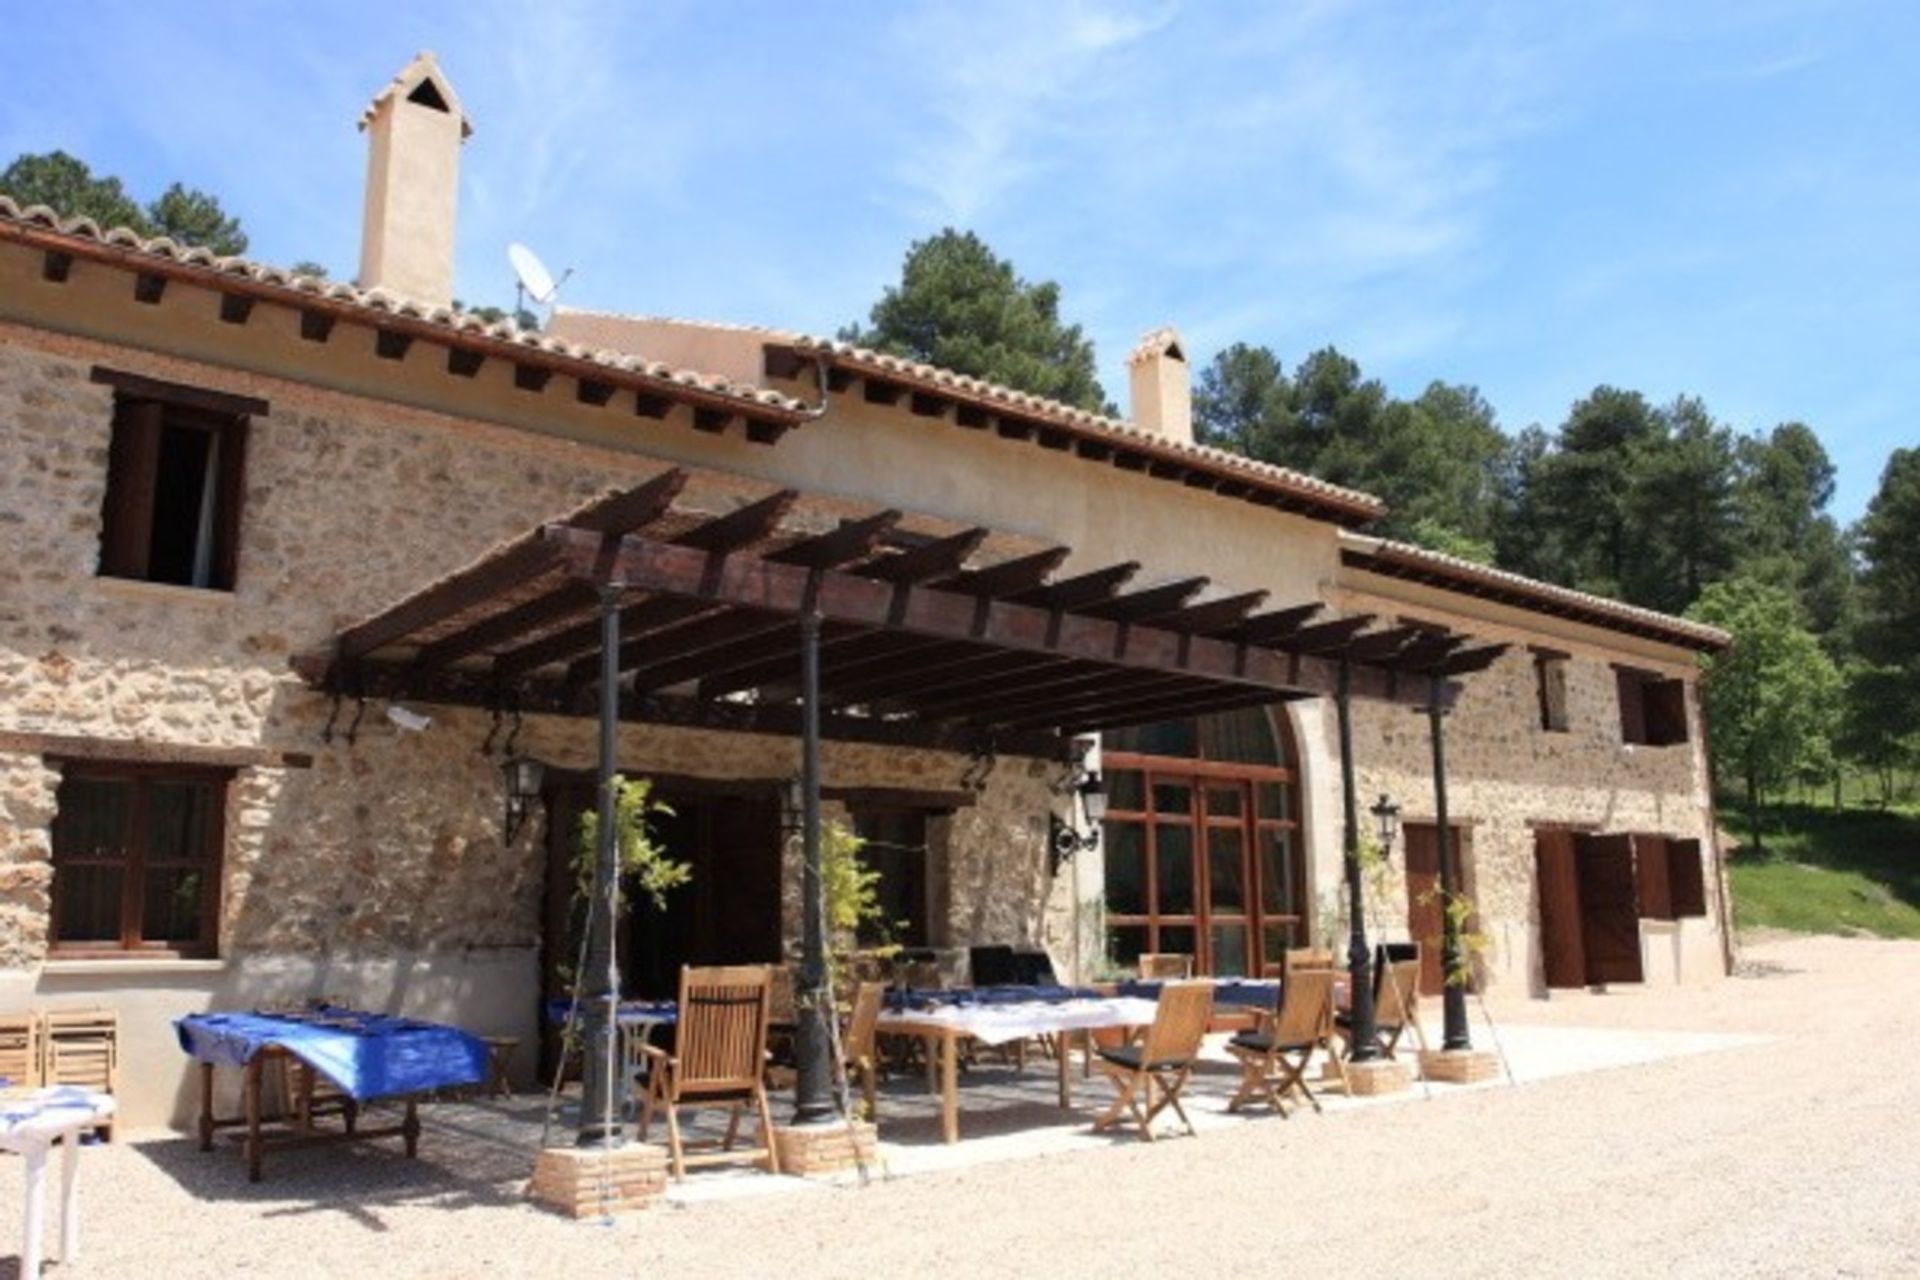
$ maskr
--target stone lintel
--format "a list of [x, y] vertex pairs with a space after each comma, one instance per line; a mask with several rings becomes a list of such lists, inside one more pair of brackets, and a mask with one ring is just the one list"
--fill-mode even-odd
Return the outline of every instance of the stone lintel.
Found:
[[668, 1160], [665, 1148], [649, 1144], [633, 1143], [615, 1149], [586, 1149], [574, 1147], [551, 1147], [539, 1151], [528, 1192], [535, 1201], [565, 1216], [576, 1218], [606, 1216], [643, 1209], [660, 1199], [667, 1185]]

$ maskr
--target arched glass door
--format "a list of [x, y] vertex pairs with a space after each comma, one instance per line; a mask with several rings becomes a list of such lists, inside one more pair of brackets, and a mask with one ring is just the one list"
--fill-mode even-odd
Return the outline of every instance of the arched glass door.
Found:
[[1108, 794], [1105, 840], [1107, 950], [1113, 964], [1129, 968], [1143, 951], [1191, 953], [1201, 974], [1256, 976], [1279, 962], [1284, 948], [1306, 944], [1305, 878], [1299, 831], [1298, 777], [1283, 718], [1256, 707], [1109, 733], [1103, 741], [1102, 763]]

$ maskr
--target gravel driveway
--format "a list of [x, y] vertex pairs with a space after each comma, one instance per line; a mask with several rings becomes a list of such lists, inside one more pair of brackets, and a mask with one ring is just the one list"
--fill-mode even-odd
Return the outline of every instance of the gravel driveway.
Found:
[[[251, 1188], [234, 1158], [201, 1157], [185, 1142], [123, 1143], [85, 1153], [85, 1258], [51, 1276], [519, 1276], [816, 1277], [1413, 1275], [1417, 1276], [1742, 1275], [1920, 1276], [1920, 999], [1920, 944], [1810, 939], [1749, 946], [1745, 976], [1699, 988], [1509, 1002], [1495, 1011], [1503, 1023], [1765, 1034], [1769, 1042], [1395, 1105], [1210, 1127], [1198, 1138], [1110, 1145], [851, 1187], [664, 1207], [611, 1225], [565, 1222], [520, 1202], [512, 1177], [525, 1155], [483, 1147], [427, 1166], [352, 1147], [284, 1156], [285, 1174]], [[0, 1252], [17, 1248], [18, 1162], [0, 1168]], [[458, 1145], [461, 1135], [429, 1130], [429, 1140]]]

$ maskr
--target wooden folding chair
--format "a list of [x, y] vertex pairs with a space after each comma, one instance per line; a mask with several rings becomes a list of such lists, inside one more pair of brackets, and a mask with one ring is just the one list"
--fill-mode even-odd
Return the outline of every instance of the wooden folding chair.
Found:
[[1145, 1141], [1153, 1141], [1152, 1122], [1161, 1111], [1171, 1107], [1191, 1134], [1195, 1131], [1179, 1099], [1191, 1073], [1212, 1013], [1214, 990], [1210, 983], [1168, 983], [1160, 991], [1155, 1018], [1140, 1043], [1097, 1049], [1102, 1067], [1120, 1090], [1115, 1102], [1094, 1124], [1096, 1131], [1109, 1129], [1131, 1115]]
[[1193, 976], [1194, 956], [1186, 953], [1141, 953], [1138, 958], [1138, 976], [1140, 980], [1147, 981], [1187, 980]]
[[[42, 1055], [41, 1082], [46, 1085], [72, 1085], [111, 1095], [117, 1093], [118, 1067], [118, 1015], [111, 1009], [65, 1009], [48, 1011], [42, 1015], [41, 1051]], [[99, 1126], [99, 1131], [110, 1139], [113, 1127], [111, 1122]]]
[[857, 1078], [862, 1091], [868, 1121], [877, 1121], [877, 1083], [881, 1068], [878, 1055], [876, 1027], [882, 1008], [885, 984], [878, 981], [862, 981], [856, 985], [848, 1020], [842, 1039], [842, 1050], [850, 1085]]
[[1268, 1101], [1283, 1118], [1288, 1114], [1283, 1099], [1296, 1089], [1319, 1113], [1321, 1106], [1303, 1075], [1316, 1049], [1327, 1043], [1332, 1021], [1333, 969], [1295, 968], [1283, 989], [1281, 1006], [1276, 1014], [1262, 1014], [1260, 1029], [1235, 1035], [1227, 1044], [1228, 1052], [1242, 1064], [1242, 1080], [1227, 1109], [1232, 1113], [1250, 1102]]
[[0, 1015], [0, 1078], [14, 1088], [34, 1088], [42, 1084], [43, 1052], [41, 1041], [41, 1017], [37, 1012]]
[[[650, 1045], [641, 1047], [650, 1064], [648, 1089], [639, 1132], [644, 1142], [656, 1109], [665, 1108], [673, 1176], [683, 1180], [688, 1165], [761, 1157], [770, 1173], [780, 1172], [764, 1078], [769, 1012], [770, 966], [684, 967], [681, 978], [675, 1053]], [[706, 1144], [693, 1156], [682, 1138], [678, 1112], [683, 1108], [724, 1107], [731, 1111], [725, 1137], [717, 1146]], [[760, 1146], [734, 1152], [741, 1114], [749, 1105], [757, 1112]]]

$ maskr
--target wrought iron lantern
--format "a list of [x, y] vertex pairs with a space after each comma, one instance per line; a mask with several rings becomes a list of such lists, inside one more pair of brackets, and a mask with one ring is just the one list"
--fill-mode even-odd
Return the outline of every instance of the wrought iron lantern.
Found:
[[1400, 808], [1384, 792], [1370, 809], [1376, 823], [1376, 832], [1383, 855], [1390, 855], [1399, 828]]
[[1077, 798], [1085, 818], [1085, 831], [1080, 830], [1070, 818], [1063, 820], [1056, 816], [1052, 824], [1051, 839], [1052, 869], [1057, 875], [1060, 866], [1077, 854], [1090, 851], [1097, 845], [1101, 826], [1107, 810], [1107, 797], [1103, 780], [1098, 771], [1085, 768], [1082, 764], [1062, 789], [1070, 797]]
[[506, 802], [504, 832], [506, 842], [512, 845], [541, 796], [546, 766], [539, 760], [526, 756], [513, 756], [502, 765]]

